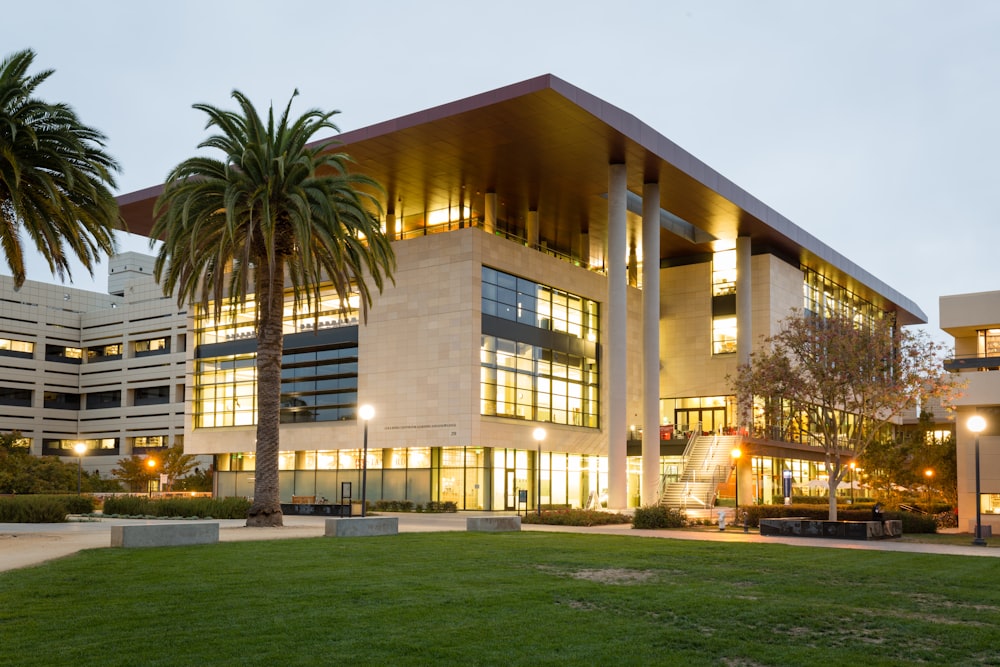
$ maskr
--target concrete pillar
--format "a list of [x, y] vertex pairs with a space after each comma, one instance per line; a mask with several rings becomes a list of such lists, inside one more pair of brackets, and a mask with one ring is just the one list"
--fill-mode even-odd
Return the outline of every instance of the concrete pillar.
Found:
[[626, 228], [627, 198], [626, 165], [613, 163], [609, 168], [608, 217], [608, 256], [606, 260], [608, 280], [607, 337], [606, 367], [601, 371], [606, 375], [609, 394], [607, 416], [609, 478], [608, 483], [608, 509], [627, 509], [627, 414], [626, 410], [627, 372], [626, 355], [627, 333], [627, 265]]
[[537, 210], [528, 210], [526, 218], [526, 240], [528, 247], [535, 249], [539, 247], [539, 220]]
[[[753, 341], [752, 313], [751, 243], [749, 237], [743, 236], [736, 239], [736, 294], [737, 328], [737, 360], [740, 365], [749, 364]], [[752, 406], [748, 400], [739, 402], [737, 407], [738, 413], [737, 426], [750, 428]]]
[[497, 217], [497, 193], [487, 192], [484, 199], [484, 229], [487, 233], [491, 234], [495, 233]]
[[401, 239], [401, 233], [396, 227], [396, 217], [394, 212], [387, 212], [386, 217], [385, 228], [384, 233], [389, 240]]
[[660, 299], [659, 247], [660, 237], [660, 189], [658, 183], [645, 183], [643, 193], [642, 241], [642, 306], [643, 400], [642, 479], [641, 502], [644, 506], [656, 504], [658, 500], [657, 493], [660, 475], [659, 398], [660, 359], [659, 346]]

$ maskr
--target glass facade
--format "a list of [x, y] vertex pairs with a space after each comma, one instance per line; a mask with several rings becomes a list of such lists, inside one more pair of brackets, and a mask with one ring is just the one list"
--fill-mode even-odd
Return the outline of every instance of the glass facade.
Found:
[[839, 315], [852, 320], [857, 324], [870, 326], [884, 315], [874, 304], [824, 276], [807, 268], [803, 268], [804, 278], [804, 302], [803, 306], [805, 314], [828, 318]]
[[[599, 325], [598, 306], [594, 301], [483, 266], [482, 273], [482, 309], [484, 320], [480, 360], [480, 414], [594, 428], [599, 424], [599, 377], [596, 347]], [[493, 335], [485, 322], [490, 316], [523, 326], [499, 325], [508, 335]], [[553, 333], [550, 337], [533, 336], [532, 329]]]

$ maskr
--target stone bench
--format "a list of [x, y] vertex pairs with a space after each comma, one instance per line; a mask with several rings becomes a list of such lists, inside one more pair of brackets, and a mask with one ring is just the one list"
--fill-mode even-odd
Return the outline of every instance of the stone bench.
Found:
[[219, 523], [195, 523], [175, 524], [171, 523], [163, 524], [117, 525], [111, 526], [111, 546], [131, 548], [138, 547], [149, 547], [172, 546], [219, 543]]
[[809, 519], [802, 517], [791, 517], [787, 518], [760, 518], [760, 535], [767, 536], [816, 537], [863, 540], [870, 540], [897, 537], [902, 535], [902, 520], [868, 521], [836, 521]]
[[500, 532], [521, 531], [521, 516], [497, 516], [495, 517], [471, 517], [467, 518], [467, 531], [472, 532]]
[[329, 519], [325, 520], [325, 536], [340, 537], [357, 537], [391, 535], [398, 534], [398, 517], [346, 517]]

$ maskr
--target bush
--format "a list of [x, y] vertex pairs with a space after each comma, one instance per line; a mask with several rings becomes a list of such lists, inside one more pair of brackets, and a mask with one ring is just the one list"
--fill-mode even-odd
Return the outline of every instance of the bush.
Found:
[[68, 513], [64, 502], [57, 496], [30, 495], [26, 496], [13, 496], [0, 498], [0, 522], [19, 523], [53, 523], [64, 522]]
[[687, 524], [686, 514], [682, 511], [675, 508], [669, 508], [661, 506], [648, 506], [636, 508], [632, 523], [634, 529], [680, 528]]
[[622, 524], [628, 523], [632, 520], [628, 515], [602, 511], [570, 508], [566, 509], [543, 511], [539, 514], [529, 512], [522, 519], [522, 523], [531, 524], [577, 526], [588, 526]]
[[[774, 518], [801, 517], [814, 520], [827, 520], [829, 516], [828, 507], [811, 504], [795, 504], [791, 505], [752, 505], [741, 508], [747, 513], [748, 525], [759, 528], [761, 518]], [[894, 511], [884, 513], [884, 519], [901, 519], [904, 533], [936, 533], [935, 517], [908, 512]], [[871, 506], [860, 506], [856, 504], [848, 507], [838, 506], [838, 520], [849, 521], [867, 521], [872, 519]]]
[[414, 504], [412, 501], [404, 500], [377, 500], [372, 505], [372, 509], [375, 511], [394, 512], [412, 512], [414, 509]]
[[450, 501], [442, 502], [428, 501], [422, 510], [418, 504], [416, 511], [421, 511], [431, 513], [450, 513], [457, 512], [457, 503]]
[[251, 503], [248, 499], [239, 497], [215, 498], [175, 498], [153, 499], [143, 496], [117, 496], [104, 500], [104, 515], [146, 516], [159, 517], [209, 517], [219, 519], [246, 519]]
[[96, 502], [93, 496], [85, 495], [62, 495], [64, 496], [56, 496], [63, 501], [68, 514], [88, 514], [93, 512], [96, 506]]

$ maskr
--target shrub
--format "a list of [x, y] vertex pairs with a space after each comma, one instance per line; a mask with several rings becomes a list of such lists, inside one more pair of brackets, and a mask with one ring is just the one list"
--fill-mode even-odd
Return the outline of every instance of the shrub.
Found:
[[404, 500], [378, 500], [373, 503], [373, 507], [374, 511], [396, 512], [410, 512], [414, 511], [414, 504], [412, 501]]
[[675, 508], [669, 508], [661, 506], [648, 506], [636, 508], [632, 523], [634, 529], [680, 528], [687, 524], [686, 514], [682, 511]]
[[93, 496], [85, 495], [65, 495], [61, 496], [57, 496], [64, 504], [68, 514], [88, 514], [93, 512], [96, 506], [96, 502]]
[[26, 496], [13, 496], [0, 498], [0, 522], [19, 523], [50, 523], [65, 522], [67, 513], [66, 504], [57, 496], [28, 495]]
[[597, 510], [577, 509], [543, 510], [540, 514], [528, 512], [522, 519], [522, 523], [533, 524], [576, 526], [588, 526], [622, 524], [628, 523], [632, 520], [628, 515]]
[[251, 505], [250, 501], [243, 497], [209, 498], [202, 497], [192, 498], [175, 498], [153, 499], [142, 496], [117, 496], [104, 500], [104, 514], [110, 515], [169, 517], [210, 517], [218, 519], [245, 519]]
[[[427, 502], [422, 511], [432, 513], [450, 513], [457, 512], [457, 503], [450, 501], [440, 502], [432, 501]], [[418, 506], [418, 511], [421, 511]]]
[[[800, 517], [815, 520], [827, 520], [829, 516], [828, 507], [811, 504], [794, 504], [792, 505], [753, 505], [743, 507], [741, 511], [747, 511], [748, 526], [759, 527], [760, 518], [771, 518]], [[904, 533], [936, 533], [934, 516], [907, 512], [884, 512], [884, 519], [901, 519]], [[863, 506], [856, 505], [838, 508], [838, 520], [849, 521], [866, 521], [872, 519], [871, 506]]]

